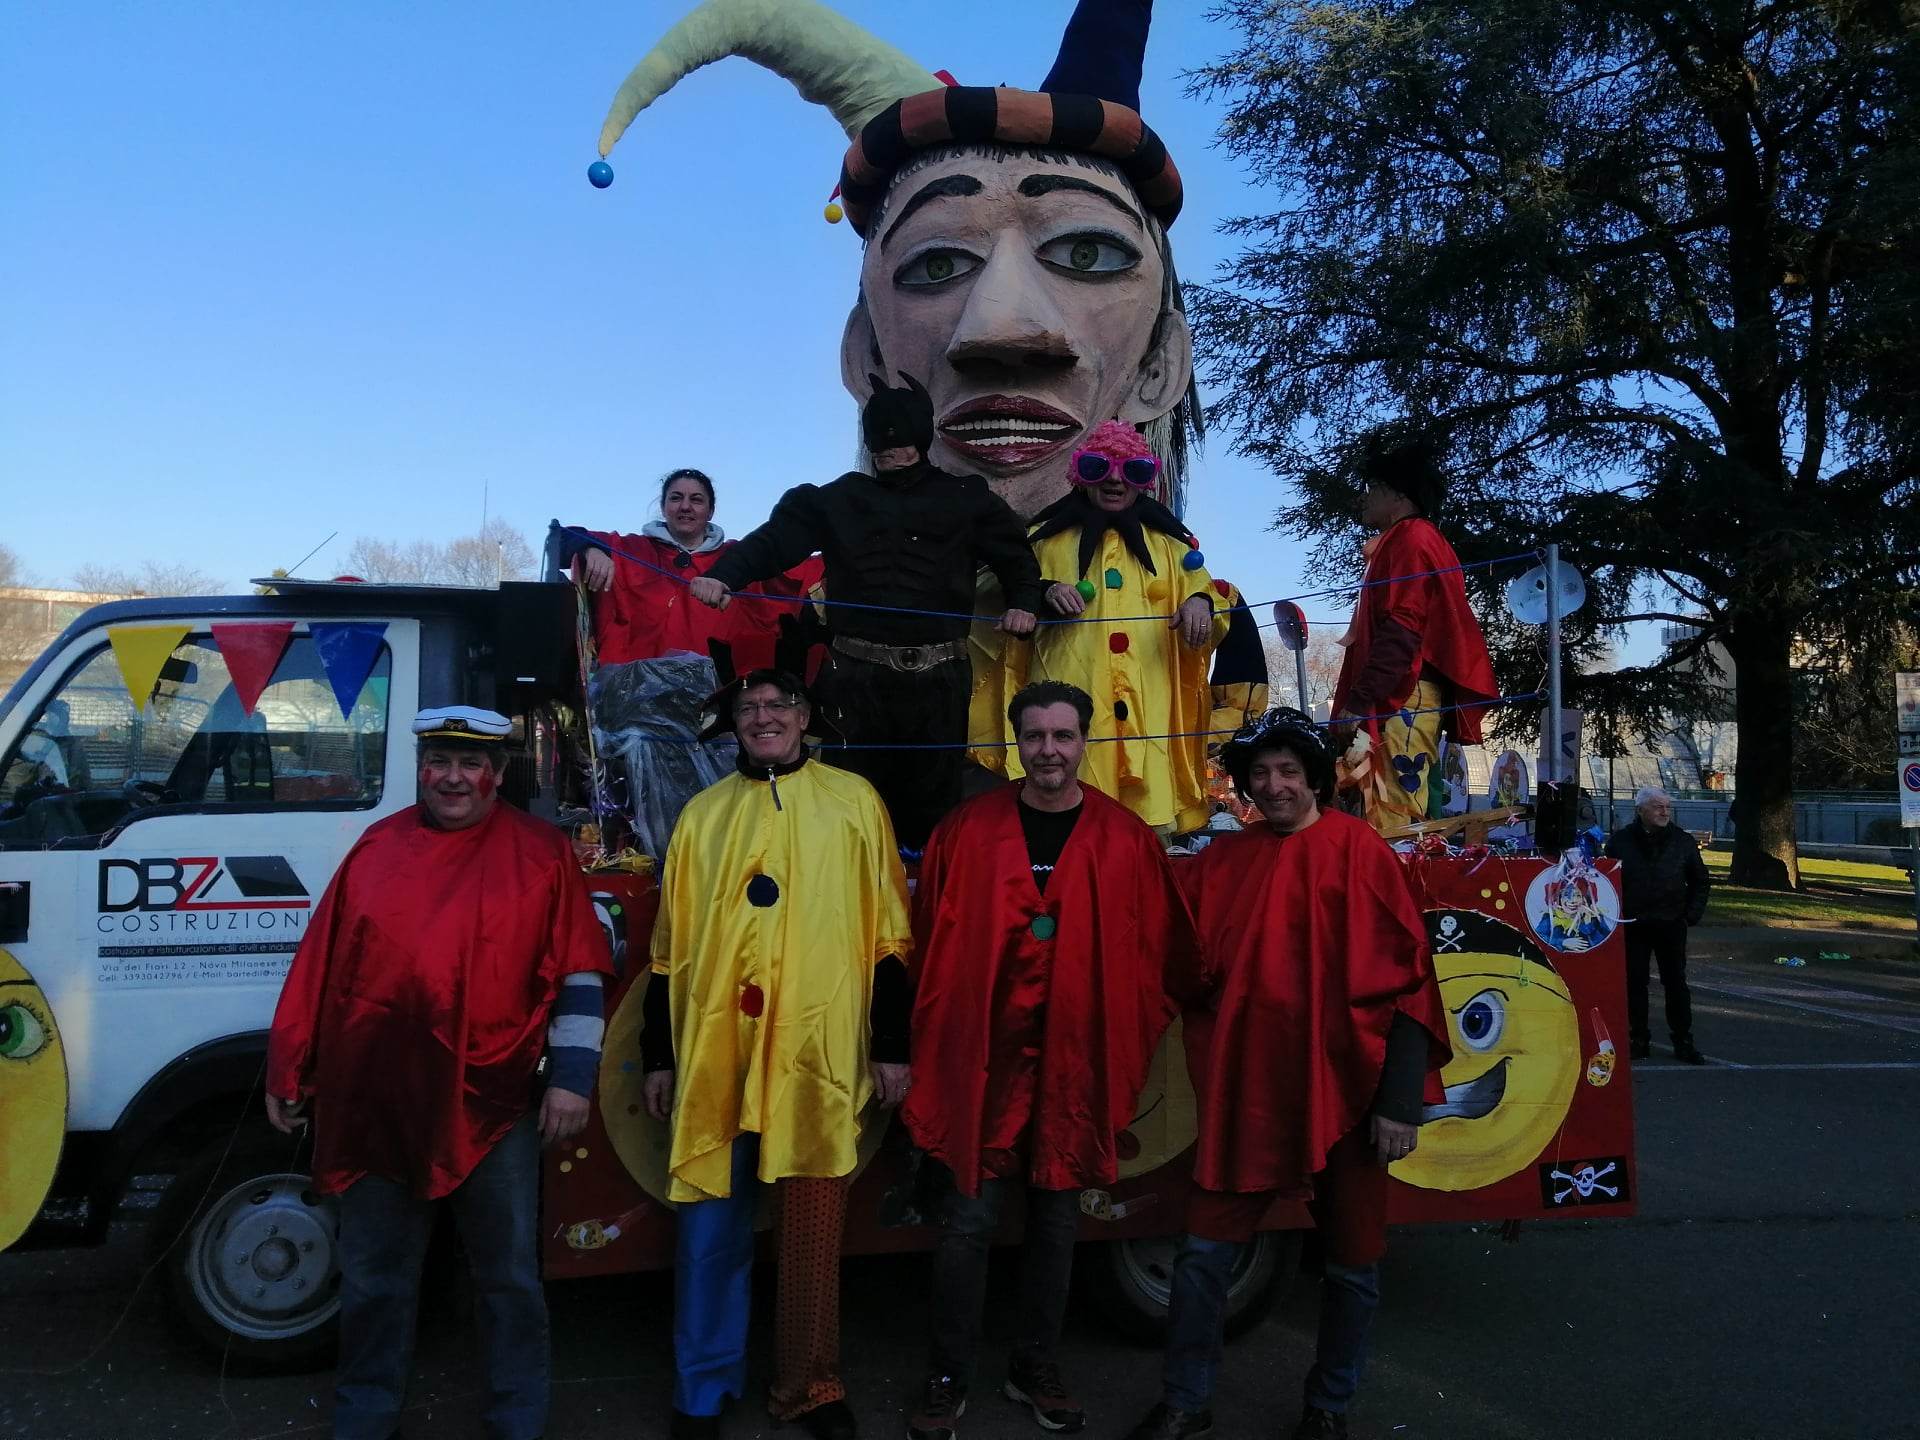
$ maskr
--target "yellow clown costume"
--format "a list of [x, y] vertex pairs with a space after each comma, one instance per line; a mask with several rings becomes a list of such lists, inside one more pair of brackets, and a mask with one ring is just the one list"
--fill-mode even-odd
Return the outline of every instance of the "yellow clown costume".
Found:
[[[1159, 480], [1159, 462], [1133, 426], [1114, 420], [1096, 427], [1071, 459], [1072, 490], [1036, 515], [1030, 535], [1054, 612], [1029, 644], [1003, 643], [994, 676], [984, 678], [977, 644], [973, 735], [1011, 741], [1002, 706], [1023, 683], [1061, 680], [1087, 691], [1095, 707], [1081, 776], [1162, 833], [1199, 829], [1209, 817], [1207, 753], [1211, 731], [1236, 729], [1252, 706], [1265, 703], [1265, 671], [1257, 634], [1232, 588], [1210, 576], [1197, 540], [1171, 512], [1147, 493]], [[1187, 645], [1173, 622], [1183, 606], [1198, 596], [1213, 615], [1202, 645]], [[1248, 674], [1223, 675], [1212, 661], [1237, 627], [1254, 652]], [[1011, 744], [977, 751], [975, 757], [1016, 777], [1022, 772]]]
[[679, 818], [665, 862], [659, 912], [652, 934], [652, 968], [667, 984], [678, 1073], [669, 1165], [669, 1199], [677, 1203], [729, 1196], [732, 1141], [745, 1132], [759, 1135], [757, 1178], [842, 1177], [854, 1171], [860, 1113], [871, 1097], [868, 1046], [874, 967], [890, 954], [906, 959], [912, 944], [906, 884], [889, 819], [873, 787], [856, 775], [805, 758], [786, 774], [732, 774], [695, 796]]

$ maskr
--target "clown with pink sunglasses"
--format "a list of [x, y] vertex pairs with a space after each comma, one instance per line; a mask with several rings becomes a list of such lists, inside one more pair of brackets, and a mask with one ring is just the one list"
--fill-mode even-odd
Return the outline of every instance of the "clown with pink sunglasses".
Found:
[[[1035, 515], [1030, 534], [1045, 582], [1051, 622], [1042, 624], [1031, 645], [1003, 650], [1004, 684], [1009, 693], [1028, 681], [1059, 680], [1078, 686], [1094, 698], [1095, 711], [1081, 775], [1165, 835], [1200, 828], [1209, 816], [1206, 732], [1213, 728], [1215, 692], [1208, 681], [1216, 650], [1238, 628], [1254, 654], [1236, 687], [1245, 704], [1264, 703], [1265, 671], [1256, 630], [1233, 589], [1209, 575], [1197, 539], [1158, 498], [1162, 465], [1135, 426], [1115, 419], [1095, 427], [1067, 462], [1068, 493]], [[1019, 776], [1018, 757], [1008, 753], [1009, 773]]]

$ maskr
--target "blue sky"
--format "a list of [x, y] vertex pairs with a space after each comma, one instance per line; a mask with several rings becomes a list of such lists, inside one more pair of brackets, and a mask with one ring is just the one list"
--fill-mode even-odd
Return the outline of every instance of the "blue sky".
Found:
[[[107, 5], [11, 9], [0, 46], [0, 260], [7, 278], [6, 344], [0, 347], [0, 460], [8, 490], [6, 539], [36, 579], [57, 583], [84, 563], [188, 562], [231, 585], [297, 559], [334, 529], [341, 536], [301, 573], [334, 573], [355, 536], [449, 538], [478, 526], [482, 493], [536, 543], [550, 517], [638, 528], [662, 471], [691, 462], [716, 475], [722, 524], [741, 534], [788, 484], [831, 477], [848, 463], [854, 418], [837, 373], [837, 339], [856, 285], [857, 239], [820, 219], [845, 143], [832, 119], [750, 62], [731, 60], [698, 73], [642, 118], [614, 154], [618, 183], [598, 193], [583, 179], [607, 102], [625, 73], [684, 6], [629, 0], [620, 5]], [[1187, 178], [1187, 207], [1172, 235], [1183, 274], [1203, 279], [1228, 252], [1216, 223], [1262, 202], [1211, 143], [1216, 115], [1183, 95], [1179, 74], [1223, 50], [1231, 36], [1188, 4], [1159, 6], [1142, 101]], [[976, 0], [964, 7], [904, 0], [843, 0], [838, 8], [926, 63], [970, 83], [1037, 84], [1056, 50], [1070, 0]], [[1259, 601], [1303, 589], [1304, 547], [1268, 530], [1278, 483], [1215, 440], [1199, 464], [1190, 519], [1214, 566]]]

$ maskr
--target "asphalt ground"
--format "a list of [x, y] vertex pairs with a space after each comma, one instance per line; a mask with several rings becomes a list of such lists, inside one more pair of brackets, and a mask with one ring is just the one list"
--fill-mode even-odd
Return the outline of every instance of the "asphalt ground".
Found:
[[[1636, 1068], [1640, 1213], [1636, 1218], [1532, 1224], [1510, 1245], [1490, 1227], [1428, 1227], [1397, 1231], [1383, 1271], [1384, 1302], [1352, 1434], [1362, 1440], [1609, 1440], [1613, 1437], [1920, 1437], [1920, 967], [1906, 943], [1883, 936], [1733, 930], [1695, 932], [1696, 1033], [1713, 1064], [1682, 1067], [1661, 1050]], [[170, 1322], [154, 1281], [142, 1284], [142, 1239], [129, 1224], [101, 1249], [0, 1256], [0, 1436], [36, 1440], [246, 1439], [326, 1436], [331, 1377], [227, 1374]], [[657, 1276], [555, 1285], [551, 1290], [555, 1347], [554, 1440], [663, 1437], [670, 1384], [670, 1283]], [[865, 1435], [897, 1440], [901, 1403], [918, 1376], [924, 1334], [925, 1258], [850, 1261], [846, 1270], [845, 1369]], [[1227, 1353], [1216, 1413], [1221, 1438], [1288, 1435], [1312, 1345], [1315, 1282], [1301, 1279]], [[478, 1436], [483, 1402], [458, 1283], [428, 1304], [404, 1434], [412, 1440]], [[1084, 1307], [1073, 1314], [1061, 1359], [1092, 1418], [1087, 1434], [1117, 1440], [1158, 1395], [1158, 1354], [1120, 1339]], [[1012, 1273], [997, 1266], [986, 1345], [963, 1436], [986, 1440], [1043, 1433], [997, 1394]], [[751, 1404], [728, 1418], [728, 1440], [773, 1433]], [[1788, 953], [1808, 957], [1804, 969], [1773, 964]]]

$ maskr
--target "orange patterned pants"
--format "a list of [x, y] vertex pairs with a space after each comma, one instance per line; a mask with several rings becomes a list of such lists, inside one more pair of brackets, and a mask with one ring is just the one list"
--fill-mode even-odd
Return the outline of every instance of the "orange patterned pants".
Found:
[[840, 1261], [848, 1204], [849, 1179], [787, 1178], [776, 1182], [776, 1241], [778, 1276], [775, 1329], [775, 1375], [769, 1399], [769, 1411], [783, 1421], [845, 1397], [847, 1391], [839, 1374]]

